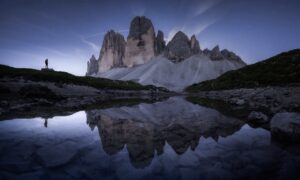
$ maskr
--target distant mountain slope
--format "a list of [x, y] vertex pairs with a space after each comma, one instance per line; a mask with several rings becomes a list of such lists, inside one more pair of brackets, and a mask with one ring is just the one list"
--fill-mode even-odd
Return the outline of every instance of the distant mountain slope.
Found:
[[205, 81], [197, 84], [192, 85], [186, 88], [186, 91], [191, 92], [217, 90], [227, 89], [244, 88], [262, 87], [267, 86], [284, 85], [292, 83], [300, 83], [300, 49], [297, 49], [286, 52], [280, 54], [263, 61], [242, 68], [238, 70], [230, 71], [217, 78], [217, 79]]
[[174, 91], [182, 91], [185, 87], [197, 82], [215, 78], [224, 73], [228, 71], [240, 68], [244, 66], [244, 62], [233, 60], [224, 59], [220, 60], [212, 60], [207, 56], [203, 54], [197, 54], [179, 63], [174, 63], [162, 56], [155, 57], [150, 61], [148, 63], [130, 68], [114, 68], [97, 76], [110, 79], [121, 80], [131, 80], [139, 83], [145, 85], [152, 85], [164, 87]]

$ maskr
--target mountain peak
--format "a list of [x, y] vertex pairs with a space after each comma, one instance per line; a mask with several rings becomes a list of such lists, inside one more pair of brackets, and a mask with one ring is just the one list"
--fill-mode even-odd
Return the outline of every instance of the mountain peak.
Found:
[[188, 36], [183, 32], [182, 31], [178, 31], [174, 36], [172, 39], [172, 40], [175, 39], [182, 39], [189, 40]]
[[128, 38], [139, 39], [141, 39], [141, 35], [145, 34], [150, 30], [148, 29], [153, 29], [154, 31], [154, 27], [151, 21], [151, 20], [144, 16], [137, 16], [131, 21], [130, 28]]
[[165, 45], [164, 36], [163, 32], [160, 30], [159, 29], [155, 40], [156, 41], [155, 44], [155, 54], [158, 55], [162, 53], [165, 49]]
[[174, 36], [171, 41], [167, 44], [167, 48], [166, 57], [172, 61], [176, 63], [180, 62], [187, 58], [191, 56], [192, 52], [191, 54], [190, 42], [189, 39], [186, 34], [185, 35], [182, 31], [178, 31]]
[[218, 45], [214, 47], [211, 52], [210, 57], [211, 60], [220, 60], [224, 59], [224, 58], [221, 53], [220, 50], [219, 45]]
[[167, 46], [164, 40], [164, 33], [160, 30], [156, 32], [150, 19], [144, 16], [136, 16], [131, 20], [129, 32], [126, 41], [123, 35], [110, 29], [104, 36], [100, 54], [98, 60], [94, 57], [89, 60], [87, 74], [102, 73], [116, 67], [132, 67], [138, 65], [145, 64], [153, 58], [162, 54], [166, 58], [174, 63], [179, 63], [197, 54], [197, 58], [203, 57], [199, 54], [209, 58], [203, 58], [209, 60], [234, 60], [243, 64], [242, 60], [235, 54], [225, 49], [225, 50], [220, 51], [219, 45], [215, 47], [210, 51], [208, 49], [201, 51], [199, 42], [195, 34], [190, 37], [186, 35], [183, 31], [178, 31], [168, 43]]
[[181, 31], [178, 31], [174, 36], [170, 42], [168, 43], [167, 48], [166, 57], [175, 63], [180, 62], [186, 59], [195, 54], [197, 54], [201, 52], [199, 42], [196, 38], [196, 37], [197, 36], [193, 35], [190, 40], [187, 35]]
[[124, 56], [125, 50], [125, 45], [126, 43], [124, 38], [121, 34], [114, 31], [115, 30], [110, 30], [105, 34], [102, 45], [99, 58], [99, 72], [104, 72], [114, 67], [118, 67], [123, 66], [123, 62], [122, 60]]
[[149, 19], [144, 16], [136, 16], [131, 22], [129, 34], [127, 38], [127, 41], [125, 49], [125, 56], [123, 60], [124, 64], [128, 67], [131, 67], [135, 65], [147, 63], [151, 58], [155, 56], [155, 31], [152, 23], [150, 19]]
[[211, 50], [214, 52], [219, 52], [220, 50], [219, 45], [217, 45]]
[[94, 55], [92, 55], [90, 59], [87, 63], [87, 70], [86, 75], [90, 75], [95, 74], [98, 72], [98, 62]]
[[197, 54], [201, 52], [200, 45], [199, 46], [199, 41], [197, 40], [195, 35], [192, 35], [190, 42], [191, 46], [191, 49], [193, 54]]
[[242, 60], [242, 59], [233, 52], [230, 51], [226, 49], [225, 49], [221, 51], [221, 53], [226, 59], [233, 60], [243, 63], [246, 65], [247, 64], [243, 61]]
[[93, 53], [90, 59], [91, 60], [96, 60], [96, 59], [94, 55]]

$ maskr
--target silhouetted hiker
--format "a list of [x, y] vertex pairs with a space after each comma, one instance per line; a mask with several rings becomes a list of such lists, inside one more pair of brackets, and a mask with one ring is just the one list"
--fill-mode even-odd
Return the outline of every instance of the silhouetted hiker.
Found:
[[48, 124], [48, 118], [45, 118], [44, 127], [47, 128]]
[[46, 69], [48, 69], [48, 59], [45, 60]]

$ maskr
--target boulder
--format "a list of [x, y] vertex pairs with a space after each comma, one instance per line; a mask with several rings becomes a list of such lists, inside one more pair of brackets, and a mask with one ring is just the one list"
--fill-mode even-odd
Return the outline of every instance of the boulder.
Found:
[[245, 104], [245, 100], [243, 99], [235, 98], [231, 98], [229, 101], [231, 104], [238, 105], [240, 106]]
[[292, 142], [300, 142], [300, 113], [297, 113], [285, 112], [283, 113], [279, 113], [275, 114], [271, 121], [271, 129], [272, 137], [278, 140]]
[[116, 67], [120, 67], [124, 66], [123, 61], [125, 50], [125, 45], [126, 43], [124, 37], [120, 34], [112, 30], [108, 32], [107, 32], [103, 40], [102, 47], [100, 52], [99, 63], [98, 71], [101, 73], [101, 72], [105, 72], [112, 68]]
[[268, 116], [262, 113], [263, 112], [258, 112], [254, 111], [250, 113], [248, 117], [248, 120], [253, 123], [267, 123], [268, 121]]
[[87, 63], [87, 70], [86, 75], [88, 76], [94, 74], [96, 74], [98, 71], [98, 62], [93, 54], [92, 57], [90, 59]]
[[236, 104], [237, 105], [244, 105], [245, 104], [245, 100], [241, 99], [237, 99]]
[[124, 63], [127, 67], [131, 67], [135, 65], [147, 63], [151, 58], [155, 56], [155, 41], [156, 43], [155, 31], [152, 23], [150, 19], [149, 19], [144, 16], [137, 16], [132, 20], [128, 37], [127, 36], [127, 41], [125, 49], [125, 56], [123, 61]]
[[168, 42], [167, 48], [166, 57], [172, 61], [172, 62], [176, 63], [180, 62], [189, 57], [192, 55], [192, 49], [191, 51], [190, 41], [186, 34], [182, 33], [184, 32], [179, 31], [179, 33], [178, 31], [169, 43]]

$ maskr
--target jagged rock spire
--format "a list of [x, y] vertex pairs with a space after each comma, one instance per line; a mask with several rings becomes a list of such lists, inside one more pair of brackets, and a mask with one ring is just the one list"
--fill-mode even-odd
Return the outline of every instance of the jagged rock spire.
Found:
[[199, 46], [199, 41], [197, 40], [195, 35], [192, 35], [190, 42], [191, 46], [191, 50], [193, 54], [197, 54], [201, 52], [200, 45]]
[[88, 76], [94, 74], [96, 74], [98, 71], [98, 62], [93, 54], [90, 59], [87, 63], [87, 70], [86, 75]]
[[220, 50], [219, 46], [217, 46], [219, 45], [215, 46], [212, 50], [210, 54], [210, 59], [213, 60], [220, 60], [224, 59], [224, 58], [221, 53]]
[[185, 35], [182, 31], [178, 31], [174, 36], [167, 46], [167, 50], [166, 54], [167, 58], [176, 63], [181, 61], [191, 56], [192, 54], [190, 46], [190, 42], [189, 39], [186, 34]]
[[127, 41], [125, 49], [125, 53], [124, 64], [129, 67], [139, 64], [143, 64], [148, 61], [153, 57], [155, 56], [155, 31], [152, 23], [150, 19], [149, 19], [144, 16], [137, 16], [131, 22], [129, 34], [127, 38]]
[[189, 40], [188, 36], [181, 31], [178, 31], [174, 36], [170, 42], [168, 43], [167, 48], [166, 57], [175, 63], [183, 61], [185, 59], [186, 59], [195, 54], [197, 54], [201, 52], [199, 43], [194, 34], [191, 38], [191, 40]]
[[123, 66], [123, 61], [125, 50], [125, 45], [126, 43], [124, 37], [120, 34], [112, 30], [110, 30], [105, 34], [102, 45], [99, 58], [99, 73], [104, 72], [112, 68], [113, 67], [119, 67]]
[[237, 61], [245, 64], [241, 59], [241, 58], [232, 52], [225, 49], [221, 51], [220, 50], [219, 46], [214, 47], [211, 51], [207, 49], [201, 51], [199, 42], [193, 34], [190, 39], [185, 33], [180, 31], [176, 33], [170, 42], [166, 45], [163, 32], [159, 30], [156, 36], [155, 31], [152, 21], [144, 16], [137, 16], [131, 21], [129, 33], [127, 37], [127, 43], [121, 34], [117, 33], [112, 30], [107, 32], [104, 37], [99, 57], [97, 60], [93, 55], [87, 65], [87, 75], [105, 72], [115, 67], [130, 67], [141, 64], [147, 63], [152, 58], [161, 54], [173, 62], [178, 63], [188, 58], [193, 55], [202, 53], [202, 55], [197, 57], [206, 56], [213, 60], [220, 60], [224, 59]]
[[164, 35], [162, 31], [158, 30], [158, 31], [155, 41], [155, 54], [158, 55], [162, 53], [165, 49], [165, 46]]

